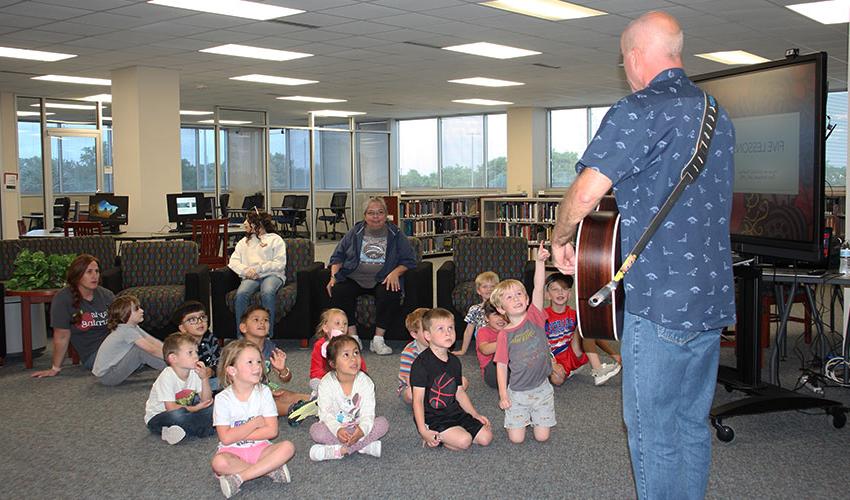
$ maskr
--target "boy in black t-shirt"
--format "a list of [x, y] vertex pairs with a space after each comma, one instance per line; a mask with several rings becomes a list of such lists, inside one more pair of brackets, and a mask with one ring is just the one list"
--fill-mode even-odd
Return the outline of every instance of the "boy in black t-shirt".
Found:
[[487, 446], [493, 438], [489, 420], [477, 412], [460, 382], [462, 378], [462, 367], [458, 358], [448, 351], [455, 343], [454, 316], [444, 308], [431, 309], [423, 318], [424, 335], [429, 344], [429, 348], [421, 352], [411, 367], [410, 382], [413, 393], [413, 410], [415, 423], [425, 445], [435, 447], [441, 444], [451, 450], [465, 450], [472, 444]]

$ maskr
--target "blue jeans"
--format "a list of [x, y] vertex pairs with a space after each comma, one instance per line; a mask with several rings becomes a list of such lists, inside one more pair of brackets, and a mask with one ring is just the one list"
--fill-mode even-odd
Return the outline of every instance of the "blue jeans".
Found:
[[628, 440], [637, 494], [639, 499], [704, 499], [709, 476], [711, 457], [711, 435], [708, 418], [715, 390], [719, 357], [720, 329], [696, 332], [669, 329], [645, 319], [625, 312], [621, 349], [623, 361], [622, 378], [623, 415], [628, 432]]
[[278, 276], [270, 275], [258, 280], [246, 279], [242, 280], [236, 292], [235, 305], [236, 338], [240, 338], [243, 336], [239, 330], [239, 324], [242, 316], [247, 309], [253, 295], [259, 288], [262, 306], [269, 311], [269, 338], [273, 336], [275, 321], [276, 295], [277, 290], [283, 285], [283, 281]]
[[215, 433], [212, 417], [213, 415], [213, 404], [197, 412], [190, 412], [184, 408], [161, 412], [150, 419], [147, 424], [148, 429], [155, 434], [161, 434], [162, 428], [176, 425], [181, 427], [185, 431], [187, 436], [192, 436], [201, 438], [211, 436]]

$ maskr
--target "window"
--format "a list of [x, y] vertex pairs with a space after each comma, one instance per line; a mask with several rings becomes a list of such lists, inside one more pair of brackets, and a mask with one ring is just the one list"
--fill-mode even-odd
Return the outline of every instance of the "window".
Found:
[[358, 189], [365, 190], [387, 191], [389, 184], [389, 135], [384, 133], [371, 133], [358, 131], [355, 135], [357, 139], [357, 153], [356, 157], [358, 161], [357, 167]]
[[20, 189], [22, 195], [43, 195], [43, 187], [42, 153], [41, 144], [41, 126], [38, 120], [34, 121], [18, 121], [18, 162], [20, 177]]
[[309, 186], [309, 171], [307, 166], [309, 162], [309, 134], [306, 130], [273, 129], [269, 132], [271, 191], [307, 190]]
[[828, 186], [839, 187], [845, 186], [845, 175], [847, 163], [847, 128], [848, 124], [847, 109], [848, 104], [846, 91], [844, 92], [829, 92], [827, 98], [827, 114], [836, 126], [826, 142], [826, 167], [825, 178]]
[[550, 168], [549, 187], [568, 187], [573, 181], [576, 175], [575, 170], [576, 164], [601, 123], [610, 106], [583, 108], [551, 110], [549, 120]]
[[182, 190], [188, 192], [196, 191], [209, 192], [215, 192], [215, 155], [214, 130], [202, 128], [181, 128], [181, 168]]
[[315, 132], [316, 144], [315, 150], [316, 173], [315, 182], [317, 190], [348, 190], [351, 186], [351, 135], [347, 130], [339, 132], [324, 130]]
[[504, 188], [506, 180], [507, 123], [505, 114], [496, 114], [410, 120], [400, 120], [398, 129], [399, 157], [399, 188], [436, 188], [459, 189], [484, 188]]

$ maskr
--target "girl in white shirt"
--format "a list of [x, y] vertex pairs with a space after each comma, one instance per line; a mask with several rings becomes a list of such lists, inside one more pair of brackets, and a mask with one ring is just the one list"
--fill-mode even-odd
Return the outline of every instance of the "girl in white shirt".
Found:
[[261, 383], [264, 367], [262, 355], [255, 345], [243, 339], [231, 342], [223, 349], [218, 369], [218, 378], [223, 389], [215, 398], [213, 422], [220, 441], [217, 451], [212, 460], [212, 469], [219, 477], [221, 489], [225, 497], [229, 498], [239, 491], [243, 482], [266, 475], [276, 482], [290, 483], [290, 475], [286, 464], [295, 454], [294, 446], [289, 440], [272, 444], [269, 440], [278, 437], [278, 412], [270, 389]]
[[331, 370], [319, 382], [317, 403], [319, 421], [311, 426], [310, 435], [318, 443], [310, 448], [310, 458], [315, 461], [338, 459], [355, 452], [381, 457], [381, 438], [388, 430], [388, 420], [383, 417], [375, 417], [375, 393], [374, 384], [367, 374], [361, 372], [361, 359], [358, 344], [351, 336], [344, 335], [331, 338], [327, 344], [326, 354]]
[[254, 294], [259, 290], [262, 304], [270, 313], [270, 328], [272, 332], [275, 324], [276, 293], [286, 280], [285, 270], [286, 266], [286, 245], [282, 238], [275, 232], [274, 224], [269, 214], [256, 210], [247, 214], [245, 222], [247, 234], [237, 244], [227, 266], [242, 279], [235, 298], [236, 337], [241, 338], [238, 325]]

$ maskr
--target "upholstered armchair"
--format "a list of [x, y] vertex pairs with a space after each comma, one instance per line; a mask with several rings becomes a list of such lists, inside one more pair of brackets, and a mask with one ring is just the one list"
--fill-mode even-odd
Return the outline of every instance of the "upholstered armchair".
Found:
[[[386, 331], [385, 336], [386, 340], [409, 340], [410, 338], [405, 328], [404, 321], [406, 316], [415, 309], [420, 307], [433, 308], [433, 264], [429, 261], [424, 261], [422, 246], [420, 240], [414, 237], [407, 237], [416, 255], [417, 267], [406, 272], [403, 277], [404, 281], [404, 292], [402, 300], [402, 313]], [[356, 324], [358, 328], [358, 335], [362, 338], [372, 338], [376, 322], [376, 310], [374, 297], [370, 295], [362, 295], [357, 299], [356, 308], [356, 319], [349, 318], [349, 324]], [[326, 291], [326, 286], [330, 278], [330, 267], [321, 271], [315, 287], [316, 301], [319, 306], [319, 313], [330, 307], [331, 300]]]
[[174, 331], [173, 327], [170, 323], [171, 314], [179, 304], [187, 300], [197, 300], [205, 304], [209, 303], [209, 276], [207, 266], [198, 264], [199, 249], [196, 243], [187, 241], [144, 241], [123, 243], [120, 248], [120, 266], [102, 273], [103, 285], [119, 296], [131, 294], [138, 298], [145, 313], [145, 318], [141, 326], [150, 334], [161, 339]]
[[[314, 331], [318, 316], [312, 304], [313, 284], [316, 280], [316, 275], [325, 265], [321, 262], [315, 262], [314, 244], [306, 238], [285, 239], [287, 258], [285, 284], [278, 289], [275, 314], [276, 322], [270, 335], [271, 338], [303, 339], [304, 346]], [[213, 330], [217, 337], [222, 339], [234, 338], [238, 320], [234, 315], [236, 291], [241, 281], [238, 275], [226, 266], [211, 272], [211, 283]], [[251, 299], [251, 304], [261, 304], [259, 291]]]
[[453, 260], [444, 262], [437, 271], [437, 305], [454, 313], [456, 330], [459, 341], [465, 328], [464, 318], [470, 306], [482, 302], [476, 290], [475, 281], [478, 274], [487, 271], [494, 271], [501, 280], [512, 278], [523, 282], [530, 296], [532, 291], [534, 268], [534, 262], [529, 260], [529, 249], [527, 240], [517, 237], [470, 237], [456, 239], [453, 248]]

